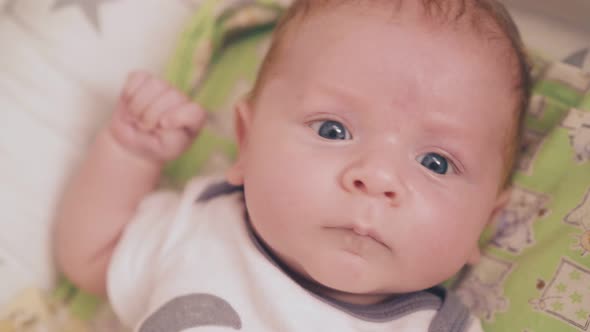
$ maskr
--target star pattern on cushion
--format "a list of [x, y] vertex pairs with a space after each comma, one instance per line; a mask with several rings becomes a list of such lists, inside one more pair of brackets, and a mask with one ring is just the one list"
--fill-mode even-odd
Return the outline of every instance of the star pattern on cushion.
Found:
[[564, 62], [579, 68], [584, 68], [584, 65], [588, 58], [590, 52], [590, 48], [586, 48], [577, 51], [570, 55], [566, 57], [563, 61]]
[[115, 0], [58, 0], [53, 4], [52, 10], [56, 11], [70, 6], [77, 6], [82, 12], [91, 25], [98, 31], [100, 31], [99, 11], [99, 7], [108, 2], [117, 1]]

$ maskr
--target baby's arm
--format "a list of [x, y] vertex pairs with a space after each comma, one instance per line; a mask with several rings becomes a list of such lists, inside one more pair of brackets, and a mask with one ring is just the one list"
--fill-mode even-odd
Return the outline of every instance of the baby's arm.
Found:
[[124, 228], [134, 214], [140, 201], [154, 189], [159, 180], [164, 163], [177, 157], [190, 145], [204, 121], [205, 111], [190, 101], [179, 91], [145, 73], [134, 73], [129, 76], [118, 105], [109, 123], [99, 134], [79, 168], [66, 189], [60, 205], [56, 227], [56, 256], [58, 264], [67, 277], [84, 290], [100, 295], [106, 295], [106, 275], [111, 256]]

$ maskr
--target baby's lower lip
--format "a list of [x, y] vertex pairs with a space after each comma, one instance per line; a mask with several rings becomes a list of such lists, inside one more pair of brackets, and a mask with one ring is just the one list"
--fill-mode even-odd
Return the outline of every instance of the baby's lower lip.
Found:
[[350, 236], [357, 239], [364, 240], [369, 240], [372, 242], [376, 243], [389, 250], [390, 248], [386, 244], [375, 238], [371, 236], [367, 235], [361, 235], [355, 232], [353, 228], [347, 227], [326, 227], [327, 229], [336, 231], [343, 232], [348, 236]]

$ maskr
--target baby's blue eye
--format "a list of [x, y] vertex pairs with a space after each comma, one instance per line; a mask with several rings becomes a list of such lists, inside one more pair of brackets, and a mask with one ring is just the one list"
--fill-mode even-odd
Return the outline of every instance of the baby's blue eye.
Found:
[[442, 175], [447, 174], [449, 167], [449, 163], [447, 159], [439, 154], [435, 153], [427, 153], [419, 158], [418, 160], [421, 164], [421, 165], [430, 170], [434, 172]]
[[327, 120], [325, 121], [317, 121], [311, 124], [312, 128], [317, 131], [318, 135], [324, 138], [331, 140], [348, 140], [352, 138], [347, 128], [341, 123], [337, 121]]

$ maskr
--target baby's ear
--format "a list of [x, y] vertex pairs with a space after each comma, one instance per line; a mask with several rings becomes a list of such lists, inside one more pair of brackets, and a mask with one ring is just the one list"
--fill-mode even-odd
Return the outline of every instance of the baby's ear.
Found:
[[230, 184], [238, 186], [243, 185], [244, 179], [243, 172], [244, 174], [244, 166], [247, 153], [248, 143], [248, 137], [250, 132], [250, 128], [252, 120], [252, 107], [249, 101], [245, 100], [242, 100], [235, 105], [234, 112], [234, 123], [236, 138], [238, 146], [238, 155], [236, 160], [226, 173], [226, 179]]

